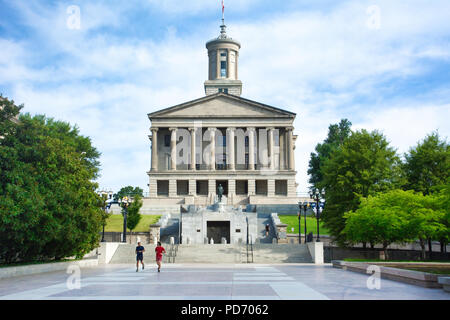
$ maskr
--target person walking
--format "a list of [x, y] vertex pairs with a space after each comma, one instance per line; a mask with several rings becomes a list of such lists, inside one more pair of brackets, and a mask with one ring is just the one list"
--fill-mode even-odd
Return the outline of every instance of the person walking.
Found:
[[138, 246], [136, 248], [136, 272], [138, 272], [139, 265], [139, 261], [141, 262], [142, 266], [142, 270], [144, 270], [143, 253], [144, 251], [145, 253], [145, 249], [141, 244], [141, 242], [138, 242]]
[[167, 253], [166, 252], [163, 246], [162, 248], [161, 242], [158, 242], [157, 245], [156, 249], [155, 247], [156, 257], [156, 262], [158, 266], [158, 272], [160, 272], [162, 259], [163, 255], [163, 253]]
[[270, 228], [269, 224], [266, 224], [265, 228], [266, 234], [266, 238], [269, 234]]

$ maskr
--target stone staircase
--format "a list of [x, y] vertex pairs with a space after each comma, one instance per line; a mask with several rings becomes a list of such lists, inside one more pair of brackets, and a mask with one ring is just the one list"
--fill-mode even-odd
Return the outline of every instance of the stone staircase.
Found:
[[243, 246], [237, 245], [227, 244], [197, 245], [191, 244], [189, 245], [181, 245], [178, 247], [178, 251], [177, 255], [175, 259], [175, 263], [241, 263], [243, 256]]
[[[110, 264], [136, 264], [136, 253], [135, 255], [136, 244], [128, 244], [120, 243], [112, 258], [111, 259]], [[146, 252], [144, 252], [144, 263], [154, 263], [155, 259], [155, 254], [154, 250], [156, 246], [152, 244], [143, 244], [144, 248], [145, 248]], [[169, 255], [164, 255], [162, 262], [169, 263]], [[163, 244], [163, 248], [164, 247], [168, 253], [171, 245]]]
[[[189, 244], [191, 245], [179, 245], [175, 259], [175, 263], [205, 263], [214, 264], [223, 263], [238, 264], [247, 262], [247, 253], [245, 244], [227, 244], [199, 245]], [[253, 263], [262, 263], [266, 264], [275, 263], [312, 263], [312, 259], [306, 244], [299, 245], [297, 244], [253, 244]], [[132, 244], [120, 244], [112, 258], [110, 263], [115, 264], [121, 263], [132, 264], [136, 263], [135, 252], [136, 245]], [[147, 250], [144, 254], [144, 262], [154, 262], [154, 245], [148, 244], [144, 246]], [[171, 262], [167, 254], [162, 261], [166, 263]], [[171, 245], [163, 245], [168, 252]]]

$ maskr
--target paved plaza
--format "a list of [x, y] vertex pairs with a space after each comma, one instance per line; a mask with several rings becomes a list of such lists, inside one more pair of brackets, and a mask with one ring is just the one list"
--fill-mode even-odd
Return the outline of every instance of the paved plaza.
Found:
[[81, 269], [80, 288], [71, 289], [67, 283], [71, 275], [65, 272], [56, 272], [11, 278], [0, 280], [0, 300], [16, 299], [23, 300], [33, 299], [52, 300], [92, 299], [171, 300], [197, 299], [210, 300], [305, 300], [352, 299], [404, 299], [408, 300], [423, 299], [450, 299], [450, 294], [440, 289], [432, 289], [381, 279], [381, 289], [367, 289], [367, 275], [337, 269], [328, 264], [320, 266], [302, 264], [264, 265], [208, 265], [192, 264], [164, 265], [161, 273], [157, 273], [156, 268], [153, 264], [148, 264], [146, 270], [136, 273], [135, 267], [128, 265], [107, 265]]

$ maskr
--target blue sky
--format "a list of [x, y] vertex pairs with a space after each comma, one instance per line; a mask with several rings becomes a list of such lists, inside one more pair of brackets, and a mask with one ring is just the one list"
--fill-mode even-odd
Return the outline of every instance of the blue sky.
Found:
[[[450, 2], [446, 0], [422, 1], [377, 1], [225, 0], [228, 34], [241, 42], [240, 63], [240, 78], [243, 82], [243, 97], [298, 113], [295, 123], [297, 180], [300, 192], [307, 190], [307, 170], [310, 151], [326, 137], [328, 125], [347, 117], [357, 129], [381, 130], [401, 154], [435, 129], [446, 138], [450, 132]], [[102, 175], [98, 182], [102, 188], [117, 190], [124, 185], [136, 185], [146, 189], [150, 164], [149, 122], [147, 114], [156, 110], [203, 96], [203, 82], [207, 76], [207, 54], [204, 43], [218, 35], [221, 15], [221, 0], [176, 1], [172, 0], [104, 0], [40, 1], [0, 0], [0, 92], [5, 96], [25, 105], [24, 112], [39, 113], [78, 125], [83, 135], [89, 136], [102, 154]], [[71, 5], [80, 8], [80, 29], [70, 28], [71, 13], [67, 11]]]

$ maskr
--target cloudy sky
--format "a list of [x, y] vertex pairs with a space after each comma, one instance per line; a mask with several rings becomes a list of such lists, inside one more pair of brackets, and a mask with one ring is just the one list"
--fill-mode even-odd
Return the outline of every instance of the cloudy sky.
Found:
[[[329, 125], [347, 117], [356, 129], [381, 130], [400, 154], [436, 129], [444, 137], [450, 136], [450, 2], [446, 0], [366, 0], [344, 1], [318, 0], [225, 0], [228, 34], [242, 43], [240, 55], [240, 78], [243, 83], [243, 97], [298, 113], [295, 122], [298, 192], [306, 192], [309, 155], [317, 144], [325, 139]], [[147, 191], [150, 150], [148, 113], [167, 107], [204, 96], [203, 82], [207, 77], [207, 53], [204, 42], [218, 36], [221, 13], [221, 0], [97, 0], [46, 1], [22, 0], [0, 0], [0, 93], [25, 107], [23, 111], [33, 114], [43, 114], [78, 125], [82, 134], [89, 136], [101, 153], [102, 175], [99, 181], [100, 187], [116, 190], [125, 185], [139, 186]]]

